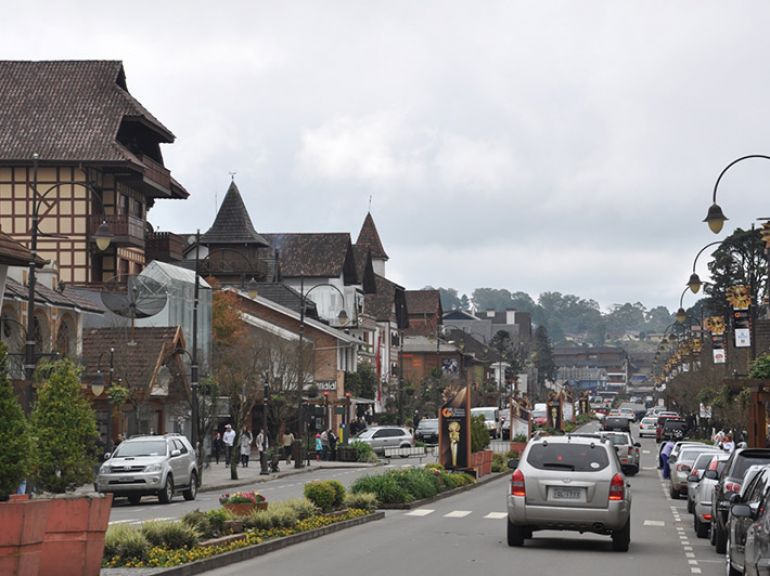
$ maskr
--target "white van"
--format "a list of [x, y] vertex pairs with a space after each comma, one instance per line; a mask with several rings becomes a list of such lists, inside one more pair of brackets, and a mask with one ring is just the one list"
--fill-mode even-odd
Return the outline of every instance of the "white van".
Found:
[[485, 421], [485, 425], [489, 432], [491, 437], [496, 439], [499, 435], [499, 430], [498, 426], [499, 420], [499, 409], [494, 406], [490, 406], [486, 407], [476, 407], [471, 409], [471, 416], [475, 417], [483, 414]]

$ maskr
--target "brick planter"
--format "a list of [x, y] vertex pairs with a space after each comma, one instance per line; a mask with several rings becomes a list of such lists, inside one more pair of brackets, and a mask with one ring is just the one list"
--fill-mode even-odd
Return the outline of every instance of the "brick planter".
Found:
[[9, 501], [0, 503], [0, 574], [5, 574], [23, 576], [38, 576], [40, 564], [40, 554], [44, 538], [50, 501], [46, 499], [30, 500], [28, 496], [21, 498], [13, 498]]

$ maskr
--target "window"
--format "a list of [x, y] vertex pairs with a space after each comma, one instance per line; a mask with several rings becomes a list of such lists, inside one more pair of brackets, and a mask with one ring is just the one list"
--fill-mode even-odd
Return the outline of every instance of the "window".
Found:
[[535, 468], [543, 470], [563, 470], [579, 472], [596, 472], [609, 466], [609, 458], [605, 447], [602, 443], [591, 444], [543, 443], [532, 446], [526, 461]]
[[181, 454], [186, 454], [188, 451], [184, 443], [178, 440], [174, 439], [173, 442], [175, 448], [180, 450]]

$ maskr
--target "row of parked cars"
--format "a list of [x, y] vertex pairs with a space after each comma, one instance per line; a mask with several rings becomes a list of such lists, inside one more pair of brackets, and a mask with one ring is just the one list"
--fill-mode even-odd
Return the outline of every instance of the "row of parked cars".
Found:
[[685, 441], [676, 443], [669, 459], [671, 473], [670, 488], [672, 498], [686, 497], [688, 501], [687, 510], [692, 513], [695, 532], [699, 538], [709, 538], [717, 553], [726, 555], [726, 572], [728, 576], [770, 574], [770, 448], [737, 448], [731, 453], [727, 453], [714, 446]]

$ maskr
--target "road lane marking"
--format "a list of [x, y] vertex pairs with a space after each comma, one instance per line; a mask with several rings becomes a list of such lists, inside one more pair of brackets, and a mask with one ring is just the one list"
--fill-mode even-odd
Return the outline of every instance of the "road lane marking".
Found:
[[696, 565], [698, 564], [697, 560], [688, 560], [688, 564], [691, 565]]
[[691, 552], [686, 552], [685, 554], [686, 558], [695, 558], [695, 554]]
[[659, 527], [665, 526], [665, 522], [664, 521], [650, 520], [645, 520], [643, 525], [646, 526], [661, 526]]
[[693, 549], [693, 547], [691, 546], [684, 546], [683, 549], [685, 551], [692, 551]]
[[119, 520], [111, 521], [110, 520], [109, 525], [114, 525], [128, 523], [133, 523], [137, 521], [136, 519], [127, 519], [125, 520]]
[[470, 514], [473, 511], [457, 510], [444, 515], [445, 518], [462, 518]]
[[643, 450], [642, 453], [645, 454], [649, 454], [652, 453], [648, 450]]
[[430, 509], [416, 509], [406, 513], [405, 515], [410, 516], [415, 516], [419, 517], [426, 516], [434, 512], [436, 510]]
[[507, 513], [499, 512], [492, 512], [488, 514], [483, 518], [490, 519], [502, 519], [507, 517], [508, 515]]
[[702, 572], [700, 568], [695, 567], [691, 567], [691, 573], [694, 574], [701, 574]]

